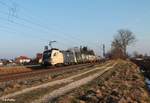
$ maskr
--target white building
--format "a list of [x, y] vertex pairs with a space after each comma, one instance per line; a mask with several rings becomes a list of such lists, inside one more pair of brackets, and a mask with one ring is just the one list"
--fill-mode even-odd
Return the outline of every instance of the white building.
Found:
[[17, 58], [16, 57], [16, 62], [21, 64], [26, 63], [32, 62], [31, 61], [31, 59], [25, 56], [21, 56]]
[[0, 66], [3, 66], [3, 62], [1, 60], [0, 62]]

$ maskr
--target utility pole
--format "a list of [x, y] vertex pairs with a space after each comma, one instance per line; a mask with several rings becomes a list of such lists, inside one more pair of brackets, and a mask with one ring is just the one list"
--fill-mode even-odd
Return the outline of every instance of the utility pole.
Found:
[[56, 42], [57, 41], [51, 41], [50, 40], [49, 45], [52, 50], [52, 47], [53, 49], [52, 44]]
[[103, 57], [105, 57], [105, 44], [103, 44]]

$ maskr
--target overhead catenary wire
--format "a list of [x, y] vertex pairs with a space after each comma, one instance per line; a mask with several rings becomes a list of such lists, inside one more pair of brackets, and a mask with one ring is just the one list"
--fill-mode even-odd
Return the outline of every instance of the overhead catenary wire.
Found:
[[[6, 32], [10, 34], [14, 33], [18, 33], [14, 31], [9, 31], [9, 30], [3, 27], [0, 27], [0, 33], [2, 30], [3, 33]], [[63, 45], [65, 45], [69, 47], [71, 46], [61, 41], [57, 41]], [[33, 38], [36, 40], [41, 40], [38, 38]], [[11, 38], [14, 39], [13, 36], [14, 35], [8, 35], [13, 37]], [[47, 44], [45, 41], [45, 46]], [[63, 47], [62, 49], [64, 49]], [[67, 49], [67, 48], [66, 47], [66, 49]]]
[[[26, 37], [28, 36], [28, 33], [20, 32], [21, 31], [17, 32], [17, 29], [15, 29], [11, 27], [11, 28], [5, 25], [2, 26], [0, 26], [1, 31], [8, 32], [11, 34], [14, 34], [14, 33], [20, 35], [18, 34], [24, 34], [24, 36], [23, 35], [21, 36]], [[60, 40], [57, 40], [58, 42], [66, 46], [70, 47], [72, 45], [68, 45], [70, 44], [64, 42]], [[46, 41], [50, 40], [48, 39], [44, 36], [41, 37], [41, 38], [33, 38], [37, 40], [41, 40], [42, 37], [43, 40], [44, 39]], [[0, 16], [0, 19], [4, 19], [5, 18], [1, 18]], [[29, 35], [32, 36], [32, 34]], [[10, 35], [12, 36], [14, 35]], [[34, 35], [33, 34], [33, 36], [34, 36]]]
[[[33, 22], [23, 18], [20, 19], [23, 19], [28, 22], [31, 22], [35, 24], [36, 25], [44, 27], [48, 27], [44, 25], [40, 24], [42, 23], [38, 23], [36, 22], [36, 24], [35, 23], [35, 22]], [[75, 38], [75, 39], [83, 41], [79, 38], [71, 35], [70, 36], [71, 38]], [[17, 3], [12, 0], [8, 0], [13, 4], [17, 4], [18, 5]], [[62, 32], [64, 31], [60, 31], [54, 30], [63, 34], [69, 34], [64, 32]], [[32, 15], [27, 16], [31, 19], [36, 19], [34, 18], [33, 18], [33, 14], [31, 18], [31, 16]], [[26, 7], [25, 9], [22, 5], [21, 8], [23, 8], [24, 11], [26, 11]], [[51, 29], [53, 28], [49, 28], [47, 29]]]
[[[8, 21], [7, 19], [3, 18], [0, 17], [0, 19], [2, 19], [11, 23], [14, 24], [21, 26], [22, 26], [31, 30], [34, 30], [34, 28], [37, 32], [37, 30], [42, 33], [41, 36], [45, 37], [42, 35], [46, 33], [46, 34], [54, 35], [56, 37], [57, 35], [57, 40], [58, 38], [60, 42], [61, 41], [62, 44], [61, 37], [60, 39], [58, 34], [56, 35], [53, 34], [57, 34], [55, 33], [51, 33], [47, 30], [44, 30], [40, 28], [38, 29], [34, 27], [33, 28], [30, 24], [30, 26], [20, 23], [19, 23], [15, 21]], [[76, 42], [73, 41], [69, 39], [68, 41], [76, 43]], [[0, 13], [4, 13], [2, 14], [7, 15], [7, 13], [1, 12]], [[67, 38], [64, 38], [64, 40], [67, 40]], [[68, 45], [66, 42], [65, 45]], [[39, 29], [40, 29], [40, 30], [39, 31]], [[64, 44], [64, 43], [63, 42], [63, 44]]]
[[[19, 17], [15, 16], [14, 15], [15, 18], [29, 23], [33, 25], [37, 26], [41, 28], [49, 31], [53, 29], [52, 28], [49, 28], [38, 23], [33, 22], [24, 18]], [[58, 32], [59, 31], [53, 31], [55, 30], [51, 31], [54, 32], [56, 35], [54, 36], [59, 35], [57, 36], [61, 36], [61, 38], [64, 38], [66, 40], [67, 39], [72, 42], [76, 44], [77, 43], [78, 45], [78, 43], [75, 39], [74, 41], [75, 38], [67, 36], [66, 35], [61, 32], [59, 32], [60, 33], [64, 35], [63, 36], [61, 35], [56, 34], [58, 33]], [[8, 15], [10, 14], [6, 13], [3, 12], [4, 15]], [[21, 25], [27, 27], [27, 25], [23, 24]], [[8, 5], [4, 5], [7, 6], [9, 9], [9, 6]], [[20, 24], [15, 22], [15, 23], [15, 24], [19, 24], [20, 26]], [[13, 23], [14, 23], [14, 21], [12, 21]], [[2, 13], [1, 11], [0, 13]], [[54, 34], [50, 34], [52, 35]], [[1, 3], [1, 2], [0, 1], [0, 3]], [[32, 28], [33, 28], [33, 27], [32, 26]], [[35, 27], [34, 26], [34, 28], [35, 28]]]
[[[50, 31], [49, 30], [51, 30], [57, 34], [55, 36], [58, 35], [57, 33], [59, 33], [64, 36], [61, 36], [62, 37], [65, 38], [65, 40], [68, 40], [76, 44], [77, 43], [78, 44], [79, 42], [76, 41], [80, 41], [80, 42], [86, 42], [85, 41], [78, 38], [78, 37], [74, 37], [75, 36], [69, 35], [66, 33], [61, 31], [58, 31], [51, 28], [50, 28], [39, 23], [41, 23], [33, 22], [33, 21], [24, 18], [21, 18], [22, 17], [14, 16], [15, 18], [26, 22], [29, 23], [38, 27], [42, 28], [42, 29]], [[90, 44], [93, 44], [96, 45], [96, 43], [93, 43], [93, 42], [87, 41], [90, 42]], [[11, 7], [6, 4], [5, 6], [7, 6], [9, 8]], [[11, 0], [8, 0], [11, 1], [13, 3], [15, 2]], [[26, 25], [22, 24], [27, 27]], [[5, 15], [8, 15], [5, 13]], [[4, 2], [3, 4], [5, 4]], [[68, 36], [66, 36], [67, 34]], [[1, 2], [0, 2], [1, 3]], [[16, 3], [17, 4], [17, 3]], [[20, 25], [20, 24], [19, 24]], [[60, 36], [60, 35], [59, 35]], [[89, 44], [88, 45], [89, 45]]]
[[0, 5], [1, 4], [5, 6], [10, 7], [9, 5], [8, 5], [4, 2], [0, 1]]
[[[24, 18], [19, 17], [15, 17], [17, 18], [27, 22], [33, 24], [37, 26], [39, 26], [43, 28], [50, 29], [56, 32], [60, 33], [64, 36], [68, 35], [70, 38], [68, 39], [70, 39], [74, 38], [76, 42], [77, 41], [80, 41], [85, 42], [85, 41], [81, 39], [76, 36], [69, 35], [69, 34], [62, 31], [59, 31], [55, 29], [51, 28], [48, 27], [43, 25], [40, 23], [35, 22], [28, 20]], [[19, 5], [17, 3], [12, 0], [9, 0], [11, 3]], [[28, 17], [32, 18], [30, 16], [32, 15], [28, 16]], [[23, 6], [24, 10], [26, 9], [24, 8]], [[22, 7], [22, 6], [21, 5], [21, 7]], [[35, 18], [34, 17], [34, 19], [35, 19]], [[91, 43], [92, 43], [92, 42], [91, 41]]]

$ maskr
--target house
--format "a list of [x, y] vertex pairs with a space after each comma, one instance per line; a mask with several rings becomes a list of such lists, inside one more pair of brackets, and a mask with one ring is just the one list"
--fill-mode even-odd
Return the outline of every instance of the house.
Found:
[[3, 63], [0, 59], [0, 66], [3, 66]]
[[0, 66], [6, 65], [9, 64], [9, 60], [7, 59], [0, 59]]
[[30, 63], [31, 61], [31, 59], [25, 56], [21, 56], [16, 58], [16, 63], [21, 64]]

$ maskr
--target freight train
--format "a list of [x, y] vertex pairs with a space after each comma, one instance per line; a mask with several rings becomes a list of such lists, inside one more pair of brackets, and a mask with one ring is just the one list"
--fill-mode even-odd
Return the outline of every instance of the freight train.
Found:
[[65, 65], [78, 64], [90, 62], [95, 62], [97, 60], [95, 54], [81, 53], [81, 51], [77, 51], [71, 50], [61, 51], [58, 49], [52, 48], [54, 49], [47, 50], [43, 52], [42, 63], [42, 65], [46, 66], [50, 65], [52, 66]]

